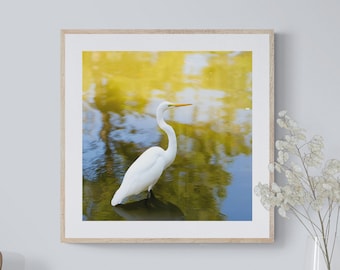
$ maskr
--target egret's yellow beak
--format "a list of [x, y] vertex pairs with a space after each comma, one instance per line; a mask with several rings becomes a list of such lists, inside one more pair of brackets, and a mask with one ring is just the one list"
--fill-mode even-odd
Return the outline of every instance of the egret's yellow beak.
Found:
[[178, 107], [185, 106], [189, 106], [193, 104], [185, 103], [180, 103], [178, 104], [173, 104], [173, 106]]

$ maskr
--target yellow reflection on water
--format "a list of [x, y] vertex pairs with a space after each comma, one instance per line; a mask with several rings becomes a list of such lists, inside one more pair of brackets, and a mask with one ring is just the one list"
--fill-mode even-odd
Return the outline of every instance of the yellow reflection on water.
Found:
[[222, 213], [222, 205], [227, 199], [228, 186], [239, 181], [246, 181], [251, 186], [251, 175], [246, 179], [237, 179], [237, 174], [228, 170], [228, 166], [239, 156], [251, 156], [252, 67], [252, 52], [183, 52], [179, 51], [165, 52], [83, 52], [83, 127], [84, 216], [88, 219], [104, 220], [109, 219], [120, 219], [107, 204], [118, 187], [126, 169], [146, 148], [157, 144], [166, 149], [167, 137], [157, 127], [155, 120], [155, 109], [162, 100], [193, 103], [193, 107], [171, 112], [166, 118], [176, 131], [178, 142], [178, 150], [175, 162], [164, 173], [154, 189], [157, 198], [168, 201], [176, 206], [183, 212], [186, 220], [219, 220], [228, 219], [228, 213]]

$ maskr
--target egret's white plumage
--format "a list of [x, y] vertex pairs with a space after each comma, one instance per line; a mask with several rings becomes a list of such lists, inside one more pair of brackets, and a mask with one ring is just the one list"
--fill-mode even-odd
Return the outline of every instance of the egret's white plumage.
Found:
[[192, 105], [190, 104], [178, 104], [165, 101], [160, 104], [157, 108], [157, 123], [162, 130], [166, 132], [169, 141], [167, 149], [165, 150], [157, 146], [152, 147], [146, 150], [128, 169], [119, 188], [114, 195], [111, 201], [112, 206], [115, 206], [121, 203], [126, 197], [138, 194], [146, 190], [150, 192], [165, 169], [170, 166], [176, 157], [177, 147], [176, 135], [172, 127], [164, 121], [164, 113], [167, 109], [183, 106]]

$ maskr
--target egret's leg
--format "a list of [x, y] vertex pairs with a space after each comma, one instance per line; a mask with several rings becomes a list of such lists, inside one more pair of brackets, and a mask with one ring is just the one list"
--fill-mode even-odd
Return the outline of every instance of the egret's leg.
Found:
[[145, 206], [148, 207], [149, 198], [150, 200], [153, 196], [152, 190], [150, 190], [152, 189], [148, 190], [147, 195], [145, 202]]
[[154, 197], [152, 190], [151, 188], [148, 192], [147, 197], [147, 199], [149, 199], [153, 197]]

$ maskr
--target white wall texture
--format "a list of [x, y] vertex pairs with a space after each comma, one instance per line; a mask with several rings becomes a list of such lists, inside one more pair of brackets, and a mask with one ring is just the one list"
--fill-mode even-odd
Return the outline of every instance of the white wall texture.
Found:
[[127, 0], [123, 1], [87, 0], [31, 1], [14, 0], [0, 2], [0, 121], [1, 125], [0, 148], [0, 250], [18, 252], [26, 257], [26, 270], [117, 269], [208, 269], [271, 269], [282, 270], [303, 268], [306, 233], [295, 219], [286, 220], [276, 216], [276, 240], [274, 244], [68, 244], [60, 243], [60, 37], [60, 29], [109, 28], [125, 29], [148, 28], [177, 28], [274, 29], [276, 34], [275, 41], [275, 98], [276, 112], [286, 108], [294, 118], [312, 134], [320, 134], [325, 138], [326, 156], [340, 158], [340, 105], [340, 2], [336, 0], [287, 0], [283, 1], [261, 0], [185, 0], [158, 1], [154, 0]]

